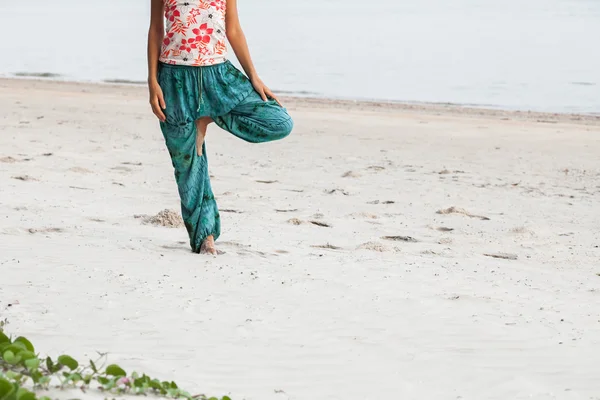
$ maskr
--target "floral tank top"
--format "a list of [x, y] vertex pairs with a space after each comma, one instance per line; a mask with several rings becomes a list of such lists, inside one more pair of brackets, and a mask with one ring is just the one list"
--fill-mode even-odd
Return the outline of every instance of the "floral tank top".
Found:
[[186, 1], [172, 0], [164, 0], [165, 8], [166, 30], [159, 60], [164, 63], [179, 65], [196, 66], [204, 66], [225, 62], [227, 51], [225, 26], [226, 0], [190, 0]]

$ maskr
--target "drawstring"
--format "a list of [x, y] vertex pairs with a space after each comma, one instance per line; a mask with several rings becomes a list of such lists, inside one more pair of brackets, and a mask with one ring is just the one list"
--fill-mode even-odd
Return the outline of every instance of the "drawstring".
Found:
[[201, 66], [200, 68], [199, 83], [200, 99], [198, 107], [197, 112], [200, 112], [201, 108], [203, 105], [203, 69]]

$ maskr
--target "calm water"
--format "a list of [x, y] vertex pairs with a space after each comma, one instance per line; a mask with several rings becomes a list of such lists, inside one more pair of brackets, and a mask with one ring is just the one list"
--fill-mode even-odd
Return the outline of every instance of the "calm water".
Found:
[[[418, 0], [239, 0], [242, 22], [248, 37], [255, 62], [264, 79], [271, 87], [280, 91], [344, 98], [473, 104], [515, 109], [600, 113], [600, 0]], [[7, 75], [19, 72], [47, 72], [59, 74], [66, 79], [87, 80], [121, 79], [143, 81], [146, 75], [145, 46], [150, 0], [30, 0], [26, 1], [0, 0], [0, 74]]]

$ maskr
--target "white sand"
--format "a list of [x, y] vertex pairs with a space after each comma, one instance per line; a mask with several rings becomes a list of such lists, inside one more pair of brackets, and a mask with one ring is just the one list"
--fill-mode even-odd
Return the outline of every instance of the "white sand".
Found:
[[[110, 361], [166, 379], [174, 379], [194, 393], [231, 394], [234, 400], [393, 399], [598, 399], [600, 395], [600, 137], [599, 118], [461, 110], [444, 106], [394, 106], [289, 99], [287, 104], [296, 121], [295, 133], [284, 141], [262, 145], [249, 145], [214, 127], [207, 134], [213, 184], [222, 212], [223, 234], [218, 247], [227, 253], [215, 259], [190, 253], [184, 228], [153, 227], [134, 215], [155, 215], [165, 209], [179, 209], [171, 164], [157, 124], [149, 110], [144, 88], [0, 79], [0, 317], [9, 319], [8, 332], [30, 336], [41, 352], [56, 355], [66, 352], [85, 360], [98, 350], [110, 352]], [[385, 240], [382, 236], [409, 236], [418, 242]], [[435, 213], [450, 208], [473, 215]], [[319, 226], [307, 221], [324, 222], [332, 227]], [[508, 260], [485, 256], [506, 254]]]

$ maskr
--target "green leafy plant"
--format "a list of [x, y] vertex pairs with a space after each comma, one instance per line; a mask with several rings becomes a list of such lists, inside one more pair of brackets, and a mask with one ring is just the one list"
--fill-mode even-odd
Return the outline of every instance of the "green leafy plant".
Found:
[[46, 396], [38, 397], [37, 392], [49, 389], [53, 387], [61, 389], [75, 388], [85, 392], [89, 389], [96, 389], [104, 393], [142, 395], [152, 394], [171, 399], [198, 400], [232, 400], [226, 396], [220, 399], [214, 397], [208, 398], [203, 395], [191, 395], [186, 391], [179, 388], [175, 382], [162, 381], [134, 372], [130, 375], [122, 368], [114, 363], [104, 367], [107, 354], [99, 354], [99, 359], [95, 361], [90, 360], [88, 365], [83, 366], [75, 359], [68, 355], [61, 355], [55, 360], [49, 357], [42, 360], [36, 352], [32, 343], [26, 338], [21, 336], [14, 339], [7, 336], [3, 331], [6, 321], [0, 327], [0, 400], [52, 400]]

